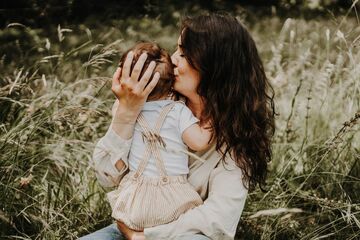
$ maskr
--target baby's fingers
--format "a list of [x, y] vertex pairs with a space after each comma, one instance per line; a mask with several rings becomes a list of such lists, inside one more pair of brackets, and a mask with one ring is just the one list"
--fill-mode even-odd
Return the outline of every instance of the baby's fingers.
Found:
[[159, 72], [156, 72], [153, 77], [149, 84], [148, 84], [144, 90], [144, 92], [143, 92], [145, 96], [148, 96], [155, 87], [157, 84], [160, 78], [160, 76]]
[[115, 72], [112, 79], [112, 85], [120, 84], [120, 83], [121, 67], [118, 67]]
[[145, 72], [141, 78], [138, 84], [139, 90], [140, 88], [142, 92], [149, 81], [154, 70], [156, 66], [156, 64], [153, 60], [149, 65]]
[[137, 83], [139, 81], [139, 77], [142, 71], [142, 69], [146, 61], [147, 57], [147, 53], [142, 53], [136, 63], [132, 71], [131, 76], [132, 81]]
[[131, 66], [133, 59], [134, 55], [132, 51], [130, 51], [127, 55], [125, 61], [123, 65], [122, 78], [122, 79], [127, 78], [131, 77], [130, 76]]
[[118, 91], [121, 88], [120, 83], [121, 67], [118, 67], [115, 72], [112, 79], [112, 88], [111, 88], [114, 93]]

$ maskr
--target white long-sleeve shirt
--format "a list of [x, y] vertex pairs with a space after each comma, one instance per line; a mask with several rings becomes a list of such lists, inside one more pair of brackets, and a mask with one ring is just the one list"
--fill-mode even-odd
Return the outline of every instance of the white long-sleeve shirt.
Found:
[[[237, 167], [232, 159], [226, 159], [225, 163], [220, 161], [220, 154], [215, 151], [215, 145], [206, 150], [196, 153], [197, 156], [204, 160], [196, 159], [190, 157], [189, 162], [190, 173], [188, 179], [195, 189], [200, 195], [204, 201], [204, 204], [187, 211], [176, 220], [170, 223], [145, 229], [144, 233], [147, 240], [157, 239], [175, 239], [181, 236], [199, 233], [203, 234], [212, 239], [219, 240], [233, 239], [236, 232], [237, 225], [244, 207], [248, 191], [244, 186], [243, 182], [241, 169]], [[111, 125], [105, 136], [100, 139], [96, 145], [93, 156], [93, 162], [97, 178], [100, 184], [106, 187], [110, 187], [117, 186], [127, 168], [119, 172], [115, 166], [117, 160], [127, 158], [132, 139], [124, 140], [114, 132]]]

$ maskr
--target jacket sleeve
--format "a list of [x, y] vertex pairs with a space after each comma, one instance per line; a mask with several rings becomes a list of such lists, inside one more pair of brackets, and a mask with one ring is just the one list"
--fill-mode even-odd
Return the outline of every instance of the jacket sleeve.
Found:
[[[128, 168], [128, 155], [132, 140], [133, 139], [126, 140], [117, 135], [110, 124], [110, 126], [105, 136], [100, 139], [97, 143], [94, 150], [93, 155], [92, 161], [96, 176], [100, 184], [105, 187], [112, 187], [117, 186], [123, 176], [126, 172]], [[124, 161], [125, 166], [120, 172], [115, 166], [116, 162], [120, 159]]]
[[248, 191], [244, 186], [242, 179], [242, 174], [240, 169], [236, 167], [231, 170], [226, 170], [220, 162], [218, 167], [214, 169], [210, 175], [209, 182], [209, 192], [208, 197], [203, 204], [188, 211], [183, 214], [176, 220], [170, 223], [149, 228], [144, 229], [145, 237], [147, 240], [158, 239], [175, 239], [181, 236], [199, 233], [203, 234], [211, 239], [220, 240], [234, 239], [234, 237], [239, 220], [244, 207]]

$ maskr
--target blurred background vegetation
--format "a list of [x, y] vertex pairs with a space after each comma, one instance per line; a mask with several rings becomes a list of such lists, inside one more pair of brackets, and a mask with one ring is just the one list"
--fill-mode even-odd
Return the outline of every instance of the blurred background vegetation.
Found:
[[72, 239], [105, 226], [111, 222], [109, 207], [104, 196], [105, 190], [99, 186], [89, 163], [95, 142], [105, 134], [111, 118], [110, 111], [114, 98], [110, 90], [110, 80], [122, 53], [139, 40], [154, 40], [172, 53], [176, 44], [179, 23], [182, 17], [211, 11], [226, 11], [238, 17], [248, 27], [256, 42], [268, 76], [274, 88], [278, 116], [276, 120], [277, 129], [273, 145], [273, 159], [269, 169], [268, 190], [265, 194], [258, 189], [250, 194], [238, 228], [236, 239], [360, 239], [360, 138], [359, 134], [360, 104], [360, 28], [358, 16], [359, 2], [349, 0], [273, 0], [245, 1], [199, 0], [190, 2], [165, 0], [161, 1], [70, 0], [66, 1], [54, 0], [45, 1], [35, 0], [5, 0], [0, 2], [0, 235], [0, 239]]
[[282, 15], [303, 16], [314, 16], [329, 11], [338, 13], [348, 10], [354, 2], [353, 0], [230, 0], [226, 1], [222, 0], [204, 0], [182, 1], [160, 0], [104, 0], [100, 1], [94, 0], [20, 0], [13, 1], [9, 0], [3, 0], [0, 4], [0, 23], [4, 26], [9, 23], [14, 22], [20, 22], [28, 26], [39, 26], [43, 27], [53, 23], [69, 24], [70, 23], [78, 23], [90, 18], [95, 18], [98, 20], [107, 20], [113, 18], [122, 18], [132, 16], [147, 15], [151, 17], [160, 17], [165, 22], [169, 24], [173, 23], [172, 18], [173, 11], [179, 11], [184, 14], [197, 13], [199, 9], [213, 11], [223, 10], [232, 12], [240, 8], [246, 8], [258, 12], [262, 10], [264, 15], [276, 11]]

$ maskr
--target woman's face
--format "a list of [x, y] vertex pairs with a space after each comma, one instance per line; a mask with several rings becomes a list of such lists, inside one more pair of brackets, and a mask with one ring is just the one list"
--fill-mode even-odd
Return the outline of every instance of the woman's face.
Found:
[[178, 92], [184, 96], [188, 98], [193, 98], [198, 96], [197, 89], [200, 82], [200, 77], [199, 72], [190, 65], [183, 54], [181, 50], [181, 37], [179, 37], [176, 51], [171, 55], [172, 62], [175, 66], [174, 67], [174, 73], [175, 77], [174, 90]]

